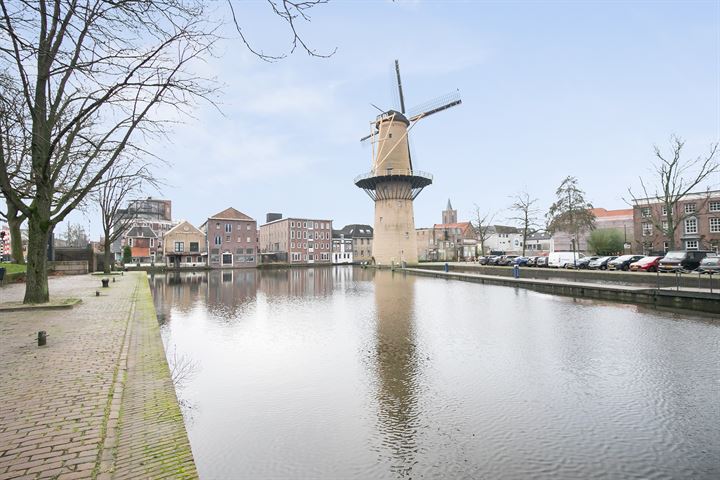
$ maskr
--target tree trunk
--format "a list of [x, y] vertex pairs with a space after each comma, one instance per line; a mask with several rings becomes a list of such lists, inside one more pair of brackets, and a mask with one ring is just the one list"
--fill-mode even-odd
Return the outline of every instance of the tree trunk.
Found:
[[11, 202], [7, 201], [7, 219], [10, 232], [11, 254], [14, 263], [19, 264], [25, 264], [25, 259], [23, 254], [22, 237], [20, 228], [23, 220], [22, 217], [18, 217], [16, 208]]
[[42, 220], [38, 219], [37, 214], [29, 219], [29, 231], [25, 296], [23, 302], [27, 304], [45, 303], [49, 301], [48, 277], [47, 264], [47, 250], [51, 229], [49, 220]]
[[110, 274], [111, 272], [112, 258], [111, 249], [111, 243], [109, 239], [109, 235], [106, 234], [104, 241], [104, 274]]

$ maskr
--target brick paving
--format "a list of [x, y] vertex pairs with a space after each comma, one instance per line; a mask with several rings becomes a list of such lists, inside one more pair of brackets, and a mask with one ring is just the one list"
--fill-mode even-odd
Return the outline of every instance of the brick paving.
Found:
[[[0, 479], [171, 478], [198, 478], [169, 372], [145, 275], [139, 272], [119, 277], [106, 289], [99, 288], [101, 278], [90, 276], [72, 276], [51, 279], [50, 288], [52, 297], [79, 297], [83, 302], [71, 310], [0, 313]], [[0, 288], [0, 302], [21, 300], [25, 285], [10, 285]], [[36, 335], [40, 329], [48, 332], [48, 346], [37, 347]], [[101, 291], [101, 297], [94, 296], [96, 289]]]

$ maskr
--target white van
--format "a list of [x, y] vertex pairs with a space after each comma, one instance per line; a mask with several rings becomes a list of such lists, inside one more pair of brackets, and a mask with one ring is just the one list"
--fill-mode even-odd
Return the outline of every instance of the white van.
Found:
[[584, 257], [583, 253], [563, 252], [551, 252], [548, 257], [548, 266], [552, 268], [565, 268], [568, 264], [572, 265], [574, 261]]

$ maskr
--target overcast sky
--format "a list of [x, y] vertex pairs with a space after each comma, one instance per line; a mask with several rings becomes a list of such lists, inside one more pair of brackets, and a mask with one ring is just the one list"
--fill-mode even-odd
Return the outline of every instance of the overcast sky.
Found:
[[[590, 202], [606, 209], [626, 208], [627, 186], [636, 185], [638, 175], [647, 175], [653, 158], [653, 143], [665, 147], [672, 132], [687, 140], [687, 156], [699, 155], [720, 138], [720, 1], [550, 2], [516, 1], [334, 1], [311, 10], [312, 23], [300, 26], [304, 38], [320, 52], [338, 51], [329, 59], [311, 58], [301, 52], [275, 63], [265, 63], [248, 53], [231, 30], [203, 69], [223, 83], [221, 113], [209, 106], [199, 108], [194, 119], [175, 129], [165, 144], [152, 146], [170, 165], [161, 172], [167, 184], [161, 195], [173, 201], [173, 217], [201, 224], [208, 216], [231, 206], [263, 222], [266, 212], [282, 212], [285, 216], [331, 218], [337, 229], [348, 223], [373, 223], [373, 202], [352, 183], [355, 176], [370, 170], [371, 149], [360, 144], [377, 112], [369, 102], [384, 108], [397, 107], [393, 60], [399, 58], [407, 106], [411, 107], [459, 88], [463, 105], [421, 121], [411, 132], [414, 167], [434, 174], [434, 183], [415, 200], [416, 227], [438, 224], [449, 197], [463, 221], [471, 216], [474, 204], [507, 218], [512, 194], [527, 188], [544, 212], [554, 199], [554, 190], [566, 175], [576, 175]], [[272, 53], [288, 50], [288, 33], [262, 1], [239, 2], [237, 12], [244, 31], [256, 48]], [[100, 234], [96, 215], [72, 218], [90, 227], [94, 239]], [[720, 186], [720, 174], [711, 180]]]

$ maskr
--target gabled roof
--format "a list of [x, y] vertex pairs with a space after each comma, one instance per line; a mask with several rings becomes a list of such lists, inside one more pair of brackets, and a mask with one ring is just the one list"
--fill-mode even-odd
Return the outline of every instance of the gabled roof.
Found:
[[251, 217], [231, 207], [230, 207], [210, 217], [210, 219], [231, 220], [246, 220], [255, 221]]
[[135, 226], [130, 229], [126, 235], [126, 237], [147, 238], [158, 238], [151, 228], [144, 226]]
[[183, 231], [183, 226], [189, 226], [188, 230], [184, 232], [187, 233], [193, 231], [198, 234], [205, 235], [202, 231], [187, 221], [184, 220], [169, 230], [165, 234], [166, 236], [176, 231], [181, 232]]

